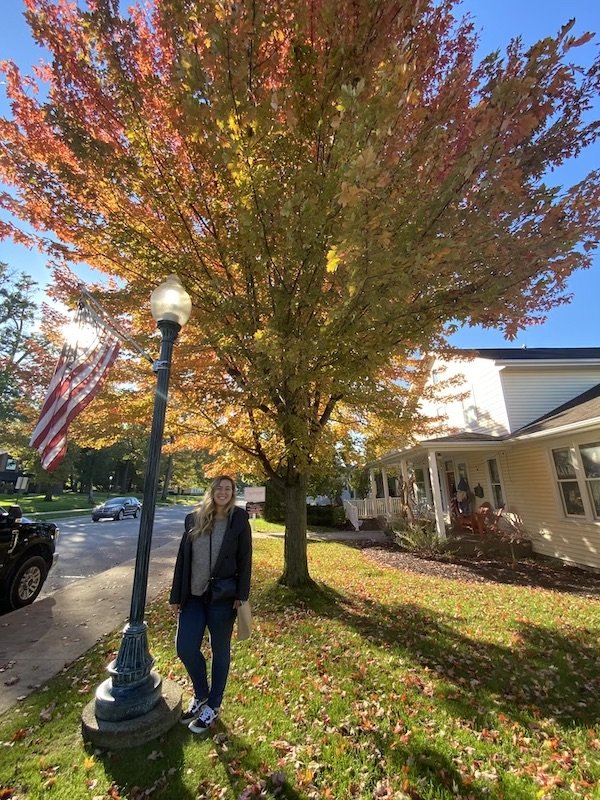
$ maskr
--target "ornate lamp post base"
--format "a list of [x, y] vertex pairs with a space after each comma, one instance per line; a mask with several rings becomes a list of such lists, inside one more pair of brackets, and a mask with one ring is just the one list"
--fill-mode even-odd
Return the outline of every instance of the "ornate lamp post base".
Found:
[[144, 622], [137, 624], [128, 623], [123, 630], [123, 637], [117, 658], [107, 668], [110, 677], [96, 689], [96, 717], [102, 720], [115, 722], [134, 718], [148, 713], [160, 701], [162, 679], [158, 673], [152, 669], [154, 661], [149, 652], [147, 638], [147, 624]]
[[131, 719], [116, 721], [110, 721], [99, 719], [96, 714], [97, 698], [90, 701], [84, 709], [81, 718], [83, 739], [97, 747], [113, 750], [117, 750], [139, 746], [159, 737], [164, 734], [178, 722], [181, 714], [181, 688], [174, 682], [164, 678], [161, 685], [161, 694], [157, 703], [149, 712]]

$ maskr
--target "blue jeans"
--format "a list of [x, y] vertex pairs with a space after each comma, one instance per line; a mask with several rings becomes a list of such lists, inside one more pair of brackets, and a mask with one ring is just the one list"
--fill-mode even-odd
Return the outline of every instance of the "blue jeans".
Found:
[[[208, 705], [215, 710], [220, 707], [228, 678], [231, 656], [231, 641], [236, 612], [233, 606], [233, 600], [210, 603], [205, 597], [191, 596], [179, 613], [176, 637], [176, 647], [177, 655], [183, 663], [192, 681], [195, 697], [199, 699], [208, 697]], [[208, 685], [206, 661], [200, 648], [207, 627], [209, 631], [212, 656], [210, 691]]]

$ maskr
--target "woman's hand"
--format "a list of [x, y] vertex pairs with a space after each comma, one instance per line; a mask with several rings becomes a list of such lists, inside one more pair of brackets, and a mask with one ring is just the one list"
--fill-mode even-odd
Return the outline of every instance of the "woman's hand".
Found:
[[243, 601], [236, 599], [233, 604], [234, 609], [238, 610], [237, 609], [243, 604]]

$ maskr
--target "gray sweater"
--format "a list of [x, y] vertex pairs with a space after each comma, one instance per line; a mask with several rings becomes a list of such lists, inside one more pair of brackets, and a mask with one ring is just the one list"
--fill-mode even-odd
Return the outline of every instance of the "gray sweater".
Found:
[[[199, 596], [205, 593], [208, 588], [213, 567], [217, 560], [227, 526], [227, 519], [214, 519], [213, 529], [210, 535], [200, 535], [193, 540], [192, 549], [191, 594]], [[212, 563], [208, 562], [212, 549]]]

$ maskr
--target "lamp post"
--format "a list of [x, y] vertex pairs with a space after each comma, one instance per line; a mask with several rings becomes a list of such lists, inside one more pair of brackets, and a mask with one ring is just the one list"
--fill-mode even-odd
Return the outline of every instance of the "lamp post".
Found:
[[[117, 657], [107, 668], [110, 677], [97, 688], [94, 706], [95, 722], [86, 728], [86, 715], [83, 716], [84, 735], [97, 725], [105, 731], [117, 732], [112, 724], [133, 721], [150, 714], [162, 698], [162, 678], [153, 668], [154, 660], [149, 651], [146, 625], [144, 615], [160, 458], [169, 385], [171, 357], [175, 341], [181, 328], [188, 321], [191, 311], [191, 300], [176, 275], [170, 275], [151, 295], [151, 311], [162, 336], [159, 360], [152, 366], [157, 375], [152, 425], [149, 444], [129, 620], [125, 627]], [[148, 735], [145, 741], [164, 732], [155, 719], [148, 722]]]

